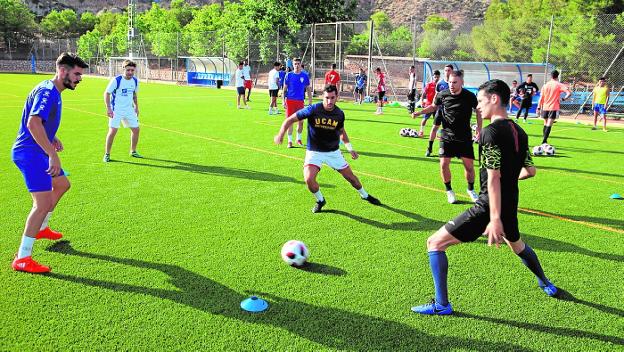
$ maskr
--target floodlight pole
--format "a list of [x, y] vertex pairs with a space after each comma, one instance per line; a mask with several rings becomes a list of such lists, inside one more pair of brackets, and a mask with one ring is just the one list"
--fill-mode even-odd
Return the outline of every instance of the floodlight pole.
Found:
[[547, 48], [546, 59], [544, 75], [544, 85], [547, 81], [547, 80], [549, 60], [551, 45], [553, 31], [554, 15], [551, 15], [550, 28], [549, 32], [549, 36]]
[[374, 27], [374, 23], [373, 21], [369, 21], [370, 30], [369, 31], [368, 64], [368, 70], [367, 75], [368, 73], [367, 86], [367, 95], [370, 94], [370, 89], [372, 77], [372, 53], [373, 41]]
[[128, 38], [127, 42], [128, 46], [128, 56], [133, 59], [134, 53], [134, 45], [133, 47], [134, 41], [135, 31], [134, 24], [135, 8], [135, 4], [134, 0], [128, 0], [128, 10], [127, 8], [128, 16], [128, 20], [127, 24], [128, 28]]

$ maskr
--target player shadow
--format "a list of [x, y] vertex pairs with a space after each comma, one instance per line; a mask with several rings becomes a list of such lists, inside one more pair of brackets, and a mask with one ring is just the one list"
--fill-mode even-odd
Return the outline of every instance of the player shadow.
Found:
[[415, 231], [431, 231], [439, 229], [445, 223], [440, 221], [424, 217], [421, 215], [404, 210], [392, 207], [383, 203], [379, 207], [401, 215], [415, 221], [401, 222], [393, 222], [387, 223], [362, 217], [342, 210], [332, 209], [324, 210], [320, 213], [327, 213], [340, 215], [367, 225], [384, 230]]
[[[616, 228], [620, 230], [624, 230], [624, 220], [615, 219], [611, 218], [604, 218], [588, 216], [570, 215], [564, 215], [551, 213], [546, 211], [541, 210], [538, 212], [544, 213], [550, 215], [554, 217], [561, 217], [568, 218], [573, 220], [585, 222], [612, 227]], [[518, 211], [524, 214], [529, 215], [538, 216], [542, 216], [542, 215], [529, 212], [519, 209]], [[607, 199], [606, 201], [611, 201]]]
[[624, 338], [620, 337], [607, 335], [564, 327], [558, 327], [526, 322], [523, 322], [506, 319], [492, 317], [482, 316], [474, 314], [462, 312], [454, 312], [454, 317], [459, 318], [478, 320], [496, 324], [506, 327], [515, 327], [521, 329], [533, 331], [540, 333], [544, 333], [544, 332], [555, 335], [569, 337], [576, 339], [583, 338], [619, 345], [624, 345]]
[[439, 164], [440, 162], [438, 158], [424, 157], [413, 156], [405, 155], [391, 154], [374, 152], [364, 151], [358, 151], [358, 154], [364, 156], [382, 158], [389, 158], [403, 160], [410, 160], [425, 161], [434, 163]]
[[[162, 163], [167, 163], [162, 165], [158, 164], [142, 162], [136, 162], [117, 160], [115, 162], [139, 166], [175, 170], [197, 173], [207, 175], [218, 176], [268, 182], [286, 182], [304, 185], [304, 181], [288, 176], [254, 170], [247, 169], [231, 168], [219, 166], [195, 164], [186, 162], [152, 158], [143, 158], [146, 160]], [[322, 187], [327, 188], [335, 188], [335, 185], [323, 184]]]
[[[576, 297], [569, 292], [559, 287], [559, 293], [557, 298], [562, 300], [572, 302], [578, 304], [584, 305], [591, 308], [601, 311], [605, 313], [617, 316], [624, 319], [624, 310], [613, 307], [603, 305], [596, 303], [583, 300]], [[621, 340], [624, 341], [624, 339]]]
[[319, 263], [311, 262], [307, 262], [304, 266], [296, 268], [299, 270], [314, 273], [333, 276], [343, 276], [348, 275], [346, 271], [340, 268], [327, 265]]
[[548, 166], [542, 165], [538, 165], [537, 168], [540, 169], [559, 171], [574, 173], [586, 174], [590, 175], [601, 176], [611, 177], [624, 178], [624, 175], [604, 172], [592, 171], [576, 169], [572, 169], [559, 167]]
[[620, 263], [624, 262], [624, 255], [606, 253], [593, 251], [570, 243], [533, 235], [522, 233], [522, 238], [534, 248], [537, 248], [543, 250], [555, 252], [565, 252], [575, 254], [579, 254], [605, 260], [614, 261]]
[[[563, 140], [584, 141], [591, 142], [596, 142], [596, 140], [580, 138], [565, 136], [561, 136], [555, 134], [548, 138], [554, 140], [560, 139]], [[541, 134], [530, 134], [526, 133], [529, 138], [530, 139], [528, 140], [537, 141], [535, 140], [542, 141], [543, 135]], [[532, 145], [531, 143], [528, 144]]]
[[270, 306], [267, 312], [259, 314], [248, 313], [241, 310], [239, 303], [249, 295], [239, 292], [208, 278], [176, 265], [166, 264], [85, 252], [73, 249], [68, 241], [60, 241], [51, 246], [47, 250], [73, 256], [129, 266], [142, 269], [159, 271], [167, 275], [171, 284], [176, 288], [172, 290], [141, 286], [80, 276], [49, 272], [48, 277], [67, 282], [113, 291], [140, 294], [170, 301], [210, 314], [217, 315], [251, 324], [264, 324], [289, 331], [294, 334], [330, 349], [363, 351], [378, 350], [423, 350], [427, 349], [448, 350], [465, 349], [488, 350], [512, 350], [529, 351], [521, 346], [505, 342], [490, 342], [461, 337], [434, 336], [403, 323], [332, 307], [324, 307], [289, 299], [268, 293], [260, 293], [261, 297], [269, 300]]
[[419, 128], [416, 124], [412, 126], [412, 125], [407, 124], [404, 122], [397, 122], [381, 120], [363, 119], [350, 119], [349, 118], [348, 123], [357, 122], [361, 122], [387, 124], [397, 125], [401, 126], [405, 128]]
[[620, 155], [624, 154], [624, 152], [611, 149], [608, 150], [604, 149], [594, 149], [578, 147], [565, 146], [561, 146], [563, 147], [557, 148], [565, 151], [567, 151], [566, 150], [579, 152], [591, 154], [591, 153], [604, 154], [615, 154]]

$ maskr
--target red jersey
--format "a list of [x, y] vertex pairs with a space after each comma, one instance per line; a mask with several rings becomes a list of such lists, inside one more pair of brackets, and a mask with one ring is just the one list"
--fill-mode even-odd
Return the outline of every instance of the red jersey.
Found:
[[427, 83], [423, 92], [425, 105], [422, 107], [430, 106], [433, 101], [436, 91], [436, 86], [437, 82], [433, 81], [432, 81], [428, 83]]
[[385, 82], [385, 76], [382, 72], [377, 75], [378, 81], [377, 91], [380, 92], [386, 91]]
[[340, 75], [337, 71], [333, 70], [331, 70], [327, 72], [325, 76], [325, 84], [328, 84], [337, 86], [338, 83], [341, 79]]

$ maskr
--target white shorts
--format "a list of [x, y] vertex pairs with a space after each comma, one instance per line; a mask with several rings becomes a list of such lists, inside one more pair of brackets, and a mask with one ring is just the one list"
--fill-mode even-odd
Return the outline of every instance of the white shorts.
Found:
[[121, 123], [123, 122], [124, 127], [129, 128], [139, 128], [139, 123], [138, 118], [135, 112], [133, 111], [131, 112], [114, 112], [113, 118], [109, 118], [109, 127], [114, 128], [120, 128]]
[[322, 152], [306, 150], [305, 160], [304, 163], [304, 167], [311, 165], [317, 166], [320, 169], [323, 163], [331, 167], [336, 170], [341, 170], [347, 168], [349, 165], [343, 156], [339, 149], [331, 152]]

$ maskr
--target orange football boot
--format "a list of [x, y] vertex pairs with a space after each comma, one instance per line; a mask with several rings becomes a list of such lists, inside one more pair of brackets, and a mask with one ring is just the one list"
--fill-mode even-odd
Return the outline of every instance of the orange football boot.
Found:
[[54, 240], [58, 240], [62, 238], [62, 233], [53, 230], [48, 227], [46, 227], [46, 228], [40, 231], [35, 237], [37, 240], [42, 239]]
[[22, 271], [35, 274], [38, 273], [46, 273], [51, 271], [50, 267], [40, 264], [33, 260], [31, 256], [30, 256], [19, 259], [15, 258], [12, 264], [12, 268], [17, 271]]

